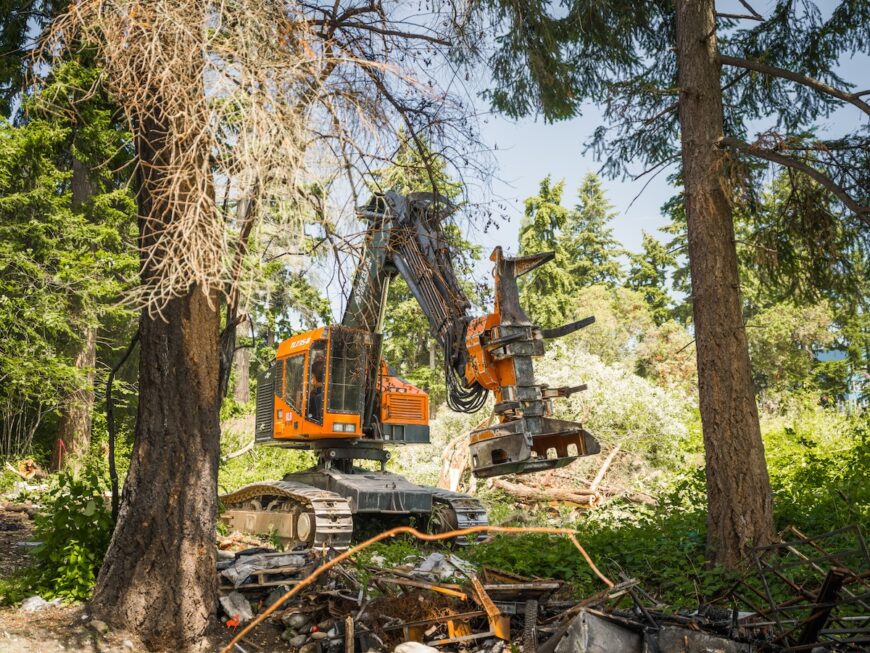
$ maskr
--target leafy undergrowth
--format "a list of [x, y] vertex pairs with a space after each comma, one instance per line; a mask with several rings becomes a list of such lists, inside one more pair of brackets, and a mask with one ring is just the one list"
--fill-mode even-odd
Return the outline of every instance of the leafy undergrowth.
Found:
[[[493, 522], [509, 523], [538, 524], [575, 527], [579, 540], [603, 573], [615, 582], [624, 577], [637, 578], [645, 590], [672, 608], [693, 608], [718, 599], [733, 583], [737, 576], [718, 568], [708, 568], [705, 559], [705, 484], [703, 468], [694, 468], [672, 475], [670, 489], [653, 505], [634, 504], [617, 500], [577, 517], [552, 517], [544, 511], [518, 513], [505, 508], [505, 504], [497, 500], [491, 513]], [[778, 530], [792, 525], [812, 537], [856, 523], [867, 533], [870, 526], [870, 486], [865, 479], [870, 459], [870, 430], [865, 416], [846, 417], [811, 408], [800, 412], [800, 419], [786, 420], [768, 428], [765, 439], [775, 502], [775, 519]], [[477, 562], [528, 576], [566, 580], [576, 596], [587, 596], [603, 587], [568, 539], [545, 535], [500, 536], [468, 550], [468, 557]]]
[[[604, 575], [616, 582], [628, 577], [638, 579], [645, 590], [672, 608], [696, 607], [713, 599], [725, 588], [733, 577], [721, 570], [706, 568], [704, 513], [696, 504], [699, 483], [697, 478], [688, 478], [675, 485], [674, 493], [654, 506], [636, 505], [616, 500], [571, 524], [548, 524], [574, 527], [581, 544]], [[560, 536], [529, 534], [498, 536], [469, 550], [468, 557], [474, 562], [532, 577], [566, 580], [574, 596], [584, 597], [601, 590], [604, 586], [568, 539]]]
[[60, 598], [69, 601], [83, 601], [89, 598], [111, 537], [112, 521], [106, 494], [108, 483], [102, 468], [86, 463], [78, 470], [61, 472], [53, 476], [48, 490], [37, 497], [41, 508], [35, 519], [31, 538], [41, 543], [32, 550], [33, 565], [4, 579], [0, 588], [3, 603], [15, 603], [27, 596], [37, 594], [46, 599]]

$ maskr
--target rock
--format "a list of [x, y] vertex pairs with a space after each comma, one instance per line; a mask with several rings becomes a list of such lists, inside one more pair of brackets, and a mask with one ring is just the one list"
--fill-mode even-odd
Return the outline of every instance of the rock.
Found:
[[291, 646], [298, 648], [302, 647], [308, 640], [308, 636], [304, 634], [300, 634], [302, 635], [297, 635], [289, 639], [288, 642]]
[[323, 640], [328, 638], [329, 636], [327, 632], [320, 630], [310, 633], [310, 638], [315, 641]]
[[299, 653], [320, 653], [321, 647], [320, 643], [315, 641], [304, 645], [299, 649]]
[[439, 653], [438, 649], [426, 645], [419, 642], [409, 641], [397, 645], [394, 649], [394, 653]]
[[108, 625], [104, 622], [100, 620], [94, 619], [88, 623], [88, 627], [96, 632], [101, 635], [107, 635], [110, 629]]
[[122, 641], [122, 646], [126, 649], [133, 651], [134, 649], [134, 645], [132, 641], [127, 639], [123, 640]]
[[265, 601], [265, 607], [270, 607], [275, 603], [289, 590], [289, 586], [280, 586], [273, 589], [268, 595]]
[[282, 620], [285, 625], [298, 630], [310, 622], [310, 617], [303, 613], [297, 611], [285, 616]]
[[327, 620], [322, 621], [317, 624], [317, 630], [326, 632], [330, 630], [333, 626], [333, 621], [329, 619], [325, 619]]
[[51, 601], [47, 601], [39, 596], [33, 596], [24, 600], [21, 605], [21, 610], [27, 612], [35, 612], [43, 610], [47, 608], [59, 606], [61, 603], [61, 598], [56, 598]]
[[241, 593], [234, 591], [227, 595], [220, 597], [220, 603], [224, 611], [229, 618], [237, 617], [242, 625], [253, 618], [253, 611], [249, 602]]

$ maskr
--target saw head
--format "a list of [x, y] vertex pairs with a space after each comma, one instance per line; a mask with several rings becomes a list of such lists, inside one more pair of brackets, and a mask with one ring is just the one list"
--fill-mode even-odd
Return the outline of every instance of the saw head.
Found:
[[472, 431], [469, 443], [473, 473], [478, 477], [531, 473], [565, 466], [579, 457], [600, 453], [600, 445], [580, 423], [556, 419], [552, 415], [552, 400], [586, 389], [581, 385], [554, 389], [536, 382], [533, 359], [544, 355], [544, 339], [564, 336], [592, 323], [595, 318], [587, 318], [555, 329], [545, 330], [532, 323], [520, 304], [517, 278], [554, 258], [553, 252], [547, 252], [520, 257], [506, 257], [497, 247], [490, 258], [495, 264], [495, 300], [493, 313], [472, 320], [466, 332], [466, 346], [469, 356], [465, 376], [468, 383], [476, 382], [494, 393], [495, 401], [493, 424]]

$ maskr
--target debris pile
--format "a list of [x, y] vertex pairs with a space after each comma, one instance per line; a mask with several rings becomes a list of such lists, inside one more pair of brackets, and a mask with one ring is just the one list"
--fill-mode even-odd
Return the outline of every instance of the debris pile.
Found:
[[854, 525], [811, 538], [792, 526], [781, 534], [781, 543], [756, 549], [753, 553], [755, 572], [746, 576], [732, 593], [735, 600], [752, 611], [739, 622], [742, 629], [766, 640], [774, 650], [791, 651], [839, 650], [862, 651], [870, 648], [870, 555], [860, 527]]
[[[267, 625], [280, 634], [285, 650], [303, 653], [339, 653], [464, 651], [486, 653], [588, 653], [610, 651], [635, 653], [714, 651], [737, 653], [789, 651], [864, 650], [870, 639], [870, 558], [858, 527], [811, 539], [790, 528], [791, 540], [755, 551], [756, 571], [744, 578], [720, 605], [675, 614], [644, 591], [636, 580], [625, 578], [582, 600], [572, 599], [560, 580], [523, 577], [486, 567], [477, 568], [452, 551], [444, 550], [412, 556], [395, 565], [378, 555], [329, 561], [314, 550], [281, 552], [258, 547], [224, 555], [219, 564], [223, 609], [227, 626], [235, 630], [271, 611]], [[253, 631], [238, 639], [233, 650], [244, 652], [266, 649], [253, 640]], [[822, 541], [841, 543], [850, 535], [855, 546], [831, 550]], [[285, 601], [288, 592], [295, 587], [294, 595]]]

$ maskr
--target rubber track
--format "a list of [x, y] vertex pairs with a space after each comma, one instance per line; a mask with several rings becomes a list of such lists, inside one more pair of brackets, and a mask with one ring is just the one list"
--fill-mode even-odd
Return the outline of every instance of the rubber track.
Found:
[[524, 613], [525, 618], [523, 636], [523, 649], [524, 653], [537, 653], [537, 630], [538, 604], [537, 600], [531, 599], [526, 601]]
[[[489, 524], [486, 510], [482, 503], [473, 497], [463, 494], [446, 490], [435, 490], [433, 494], [433, 502], [449, 505], [456, 517], [456, 530], [480, 526], [485, 526]], [[469, 543], [464, 536], [456, 539], [458, 544], [464, 545]], [[481, 534], [478, 539], [483, 539]]]
[[265, 481], [245, 486], [234, 492], [224, 495], [220, 499], [225, 507], [233, 507], [253, 499], [266, 496], [278, 496], [288, 498], [295, 501], [308, 512], [313, 512], [315, 520], [315, 537], [310, 546], [314, 549], [325, 547], [336, 549], [344, 549], [350, 545], [353, 528], [353, 522], [351, 510], [348, 500], [338, 494], [301, 483], [290, 481]]

